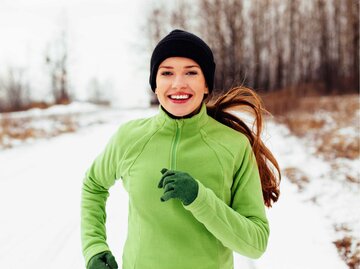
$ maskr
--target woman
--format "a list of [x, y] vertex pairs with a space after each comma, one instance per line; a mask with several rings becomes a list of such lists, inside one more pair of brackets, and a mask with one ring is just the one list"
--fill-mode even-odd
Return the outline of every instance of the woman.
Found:
[[[269, 233], [269, 227], [265, 212], [265, 205], [269, 206], [278, 199], [280, 174], [274, 174], [271, 164], [280, 172], [276, 161], [260, 139], [262, 107], [260, 101], [253, 91], [243, 88], [234, 88], [224, 95], [205, 102], [205, 98], [212, 93], [215, 68], [212, 51], [205, 42], [193, 34], [175, 29], [160, 41], [152, 54], [150, 72], [150, 84], [161, 105], [157, 115], [150, 118], [131, 121], [120, 127], [101, 154], [96, 159], [87, 172], [83, 185], [82, 200], [82, 243], [87, 269], [119, 268], [106, 242], [105, 219], [105, 206], [109, 188], [120, 178], [129, 194], [129, 213], [128, 236], [124, 247], [122, 263], [124, 269], [133, 268], [145, 269], [233, 268], [233, 251], [252, 258], [259, 258], [266, 249]], [[256, 132], [251, 131], [239, 118], [224, 110], [229, 109], [237, 110], [243, 108], [251, 108], [256, 117]]]

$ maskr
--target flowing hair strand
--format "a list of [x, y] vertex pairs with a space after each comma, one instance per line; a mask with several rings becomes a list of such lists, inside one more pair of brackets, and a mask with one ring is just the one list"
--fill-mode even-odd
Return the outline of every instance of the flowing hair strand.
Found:
[[[255, 156], [259, 171], [261, 182], [263, 196], [265, 205], [269, 207], [278, 200], [280, 193], [279, 187], [281, 179], [281, 172], [277, 161], [273, 154], [262, 141], [261, 136], [263, 129], [263, 114], [269, 114], [264, 107], [261, 98], [252, 90], [243, 86], [235, 87], [224, 94], [216, 96], [215, 95], [206, 100], [206, 105], [209, 116], [237, 131], [242, 133], [248, 138]], [[252, 123], [251, 127], [246, 123], [245, 119], [246, 115], [250, 115]], [[240, 117], [240, 115], [244, 115], [244, 117]]]

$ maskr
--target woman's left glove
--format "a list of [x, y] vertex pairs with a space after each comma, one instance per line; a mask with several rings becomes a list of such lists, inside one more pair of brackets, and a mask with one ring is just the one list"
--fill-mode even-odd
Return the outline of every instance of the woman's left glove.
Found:
[[106, 251], [95, 255], [91, 258], [87, 267], [87, 269], [118, 269], [118, 265], [115, 259], [115, 258], [110, 251]]
[[161, 179], [158, 185], [159, 188], [164, 188], [164, 193], [161, 199], [162, 202], [166, 201], [172, 198], [177, 198], [181, 200], [184, 205], [188, 205], [192, 203], [198, 195], [198, 191], [199, 187], [197, 181], [191, 177], [188, 173], [184, 172], [169, 170], [164, 167], [161, 171], [162, 175], [163, 174]]

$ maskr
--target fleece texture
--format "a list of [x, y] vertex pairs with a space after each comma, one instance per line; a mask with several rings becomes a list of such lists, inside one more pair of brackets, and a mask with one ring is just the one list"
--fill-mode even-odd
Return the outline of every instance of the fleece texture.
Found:
[[[191, 118], [181, 119], [172, 119], [161, 107], [158, 114], [150, 118], [131, 121], [121, 126], [112, 137], [103, 151], [94, 161], [87, 171], [83, 184], [81, 210], [81, 229], [83, 252], [86, 263], [97, 253], [109, 250], [106, 240], [106, 201], [109, 194], [108, 190], [119, 178], [122, 182], [129, 195], [128, 236], [123, 250], [122, 269], [185, 269], [189, 268], [206, 269], [233, 269], [233, 251], [252, 258], [259, 258], [265, 251], [269, 235], [269, 226], [266, 216], [258, 169], [252, 149], [246, 136], [218, 122], [206, 114], [206, 107], [203, 103], [200, 112]], [[164, 189], [157, 188], [161, 175], [160, 171], [164, 168], [186, 172], [196, 180], [199, 186], [197, 198], [190, 204], [185, 207], [179, 199], [170, 199], [165, 203], [160, 201]]]

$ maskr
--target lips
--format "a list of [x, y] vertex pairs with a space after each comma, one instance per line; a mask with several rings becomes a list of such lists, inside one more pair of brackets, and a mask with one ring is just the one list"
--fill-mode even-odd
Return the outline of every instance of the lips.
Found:
[[169, 98], [176, 100], [185, 100], [190, 98], [192, 96], [188, 94], [184, 94], [182, 95], [170, 95]]
[[184, 103], [188, 101], [190, 98], [191, 100], [192, 94], [180, 92], [178, 93], [176, 93], [168, 95], [168, 97], [172, 102], [177, 103]]

